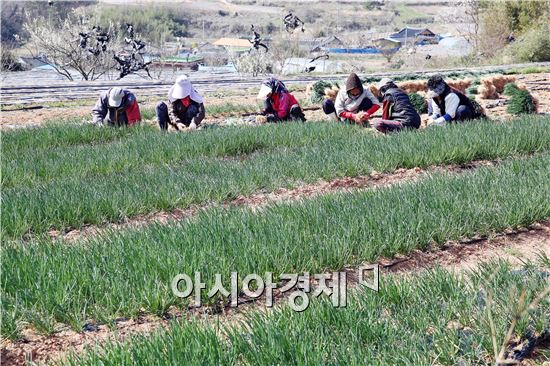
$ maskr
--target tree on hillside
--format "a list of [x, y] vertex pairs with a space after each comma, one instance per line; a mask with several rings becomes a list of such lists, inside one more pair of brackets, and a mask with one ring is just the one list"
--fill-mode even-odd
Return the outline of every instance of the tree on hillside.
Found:
[[511, 31], [521, 33], [525, 32], [535, 24], [538, 19], [546, 19], [547, 22], [550, 12], [550, 0], [527, 1], [511, 0], [507, 0], [502, 3], [492, 4], [495, 6], [503, 7], [504, 11], [505, 21]]
[[69, 15], [73, 9], [77, 8], [86, 7], [97, 3], [97, 0], [63, 1], [54, 1], [50, 7], [46, 1], [21, 1], [3, 0], [1, 3], [1, 39], [2, 43], [19, 43], [26, 40], [28, 36], [24, 29], [24, 24], [27, 19], [44, 18], [59, 19], [63, 20]]
[[121, 42], [116, 39], [116, 34], [113, 24], [107, 29], [97, 30], [99, 29], [90, 30], [88, 26], [72, 17], [68, 17], [64, 20], [55, 23], [43, 18], [39, 18], [26, 22], [25, 29], [31, 38], [26, 46], [33, 57], [51, 66], [61, 75], [72, 81], [74, 76], [70, 72], [74, 70], [85, 80], [96, 80], [115, 68], [114, 54], [122, 51]]
[[477, 52], [479, 49], [483, 10], [488, 2], [481, 0], [459, 0], [454, 4], [453, 9], [458, 8], [462, 8], [463, 12], [462, 16], [457, 15], [457, 12], [453, 10], [452, 14], [446, 19], [450, 22], [461, 23], [459, 27], [457, 27], [457, 31]]
[[[460, 0], [454, 3], [452, 12], [443, 19], [451, 23], [458, 23], [457, 32], [467, 40], [475, 50], [477, 54], [486, 57], [492, 57], [512, 40], [519, 35], [539, 26], [539, 23], [550, 16], [550, 0], [533, 1], [509, 0], [496, 2], [485, 0]], [[462, 9], [462, 13], [456, 11], [457, 8]]]

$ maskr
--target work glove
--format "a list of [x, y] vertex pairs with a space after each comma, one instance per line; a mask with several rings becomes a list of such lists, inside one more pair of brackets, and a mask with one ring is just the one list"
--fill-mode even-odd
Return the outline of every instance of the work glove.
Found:
[[262, 124], [267, 123], [267, 117], [262, 115], [257, 115], [255, 118], [255, 122], [258, 124]]
[[436, 125], [441, 126], [445, 125], [446, 123], [446, 121], [444, 117], [439, 117], [435, 119], [433, 123]]
[[191, 130], [195, 130], [197, 127], [196, 123], [195, 123], [194, 119], [193, 119], [190, 124], [188, 128]]

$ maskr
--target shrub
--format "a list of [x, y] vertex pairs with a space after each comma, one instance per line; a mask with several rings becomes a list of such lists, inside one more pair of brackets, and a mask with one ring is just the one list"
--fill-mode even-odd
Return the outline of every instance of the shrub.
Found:
[[366, 11], [367, 10], [379, 10], [384, 6], [384, 2], [382, 1], [367, 1], [365, 4]]
[[398, 60], [396, 61], [391, 63], [389, 66], [390, 69], [397, 70], [401, 68], [405, 63], [405, 61], [403, 60]]
[[24, 69], [20, 62], [17, 59], [13, 53], [8, 47], [4, 46], [2, 47], [1, 48], [1, 70], [4, 71], [21, 71]]
[[508, 103], [507, 110], [508, 113], [517, 115], [522, 114], [531, 114], [536, 113], [536, 106], [533, 98], [527, 90], [518, 89], [513, 92], [512, 96]]
[[424, 97], [417, 93], [412, 93], [408, 95], [411, 102], [411, 103], [415, 109], [419, 114], [427, 113], [427, 102]]
[[550, 25], [544, 25], [539, 27], [534, 27], [528, 31], [519, 39], [510, 45], [507, 50], [513, 61], [524, 62], [539, 62], [550, 61]]
[[254, 76], [262, 75], [272, 73], [273, 67], [273, 62], [270, 56], [266, 52], [258, 51], [254, 52], [240, 56], [234, 63], [235, 67], [240, 74], [244, 74]]
[[184, 11], [175, 6], [156, 6], [156, 5], [145, 7], [133, 5], [125, 6], [105, 5], [88, 12], [87, 16], [91, 17], [93, 22], [96, 22], [104, 28], [111, 24], [119, 24], [132, 23], [139, 37], [147, 40], [152, 44], [159, 46], [163, 45], [165, 41], [170, 41], [177, 37], [185, 37], [189, 35], [187, 29], [191, 17]]
[[411, 24], [425, 24], [434, 23], [435, 19], [434, 17], [430, 16], [427, 16], [423, 17], [418, 17], [412, 18], [406, 23]]

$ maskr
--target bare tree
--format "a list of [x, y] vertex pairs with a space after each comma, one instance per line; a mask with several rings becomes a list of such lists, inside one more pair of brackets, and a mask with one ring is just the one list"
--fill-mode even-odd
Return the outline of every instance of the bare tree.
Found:
[[[77, 72], [84, 80], [96, 80], [113, 70], [116, 64], [113, 59], [114, 53], [122, 50], [122, 46], [115, 38], [114, 26], [111, 24], [108, 29], [103, 30], [101, 34], [107, 34], [110, 41], [102, 42], [97, 29], [92, 33], [89, 29], [73, 16], [69, 16], [64, 21], [52, 22], [44, 18], [39, 18], [28, 21], [24, 26], [31, 37], [27, 47], [33, 57], [53, 67], [56, 72], [70, 80], [74, 80], [73, 71]], [[90, 32], [86, 41], [82, 41], [82, 35], [82, 33]]]
[[300, 49], [299, 42], [299, 37], [301, 34], [301, 32], [297, 32], [293, 34], [289, 34], [283, 33], [282, 35], [274, 37], [272, 42], [270, 45], [270, 51], [274, 69], [282, 71], [289, 62], [290, 58], [295, 57], [297, 58], [307, 56], [306, 52]]
[[505, 8], [498, 3], [491, 6], [491, 11], [485, 12], [482, 17], [482, 27], [479, 32], [479, 37], [477, 45], [478, 54], [483, 55], [486, 57], [495, 57], [499, 51], [505, 47], [508, 43], [511, 32], [507, 22], [502, 20], [505, 18]]
[[249, 75], [254, 76], [263, 75], [272, 73], [273, 62], [272, 61], [271, 55], [263, 51], [251, 50], [249, 53], [239, 56], [234, 59], [233, 63], [237, 71], [241, 74]]
[[[482, 0], [459, 0], [454, 3], [450, 14], [443, 17], [446, 22], [453, 23], [460, 23], [456, 28], [459, 35], [463, 37], [470, 43], [477, 52], [479, 49], [481, 38], [480, 32], [481, 33], [483, 18], [483, 12], [486, 5], [486, 2]], [[458, 12], [457, 9], [463, 10]]]

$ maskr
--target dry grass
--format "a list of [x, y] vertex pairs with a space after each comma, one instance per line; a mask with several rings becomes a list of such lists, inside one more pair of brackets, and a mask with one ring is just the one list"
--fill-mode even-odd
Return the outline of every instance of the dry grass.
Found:
[[461, 91], [461, 92], [465, 93], [466, 90], [472, 83], [471, 79], [464, 79], [462, 80], [452, 80], [447, 82], [448, 85], [456, 89]]
[[398, 86], [408, 94], [413, 93], [422, 92], [426, 92], [427, 90], [427, 81], [424, 81], [416, 80], [414, 81], [408, 81], [399, 83]]
[[514, 82], [516, 81], [516, 77], [512, 75], [507, 75], [509, 76], [503, 75], [498, 75], [500, 76], [495, 76], [491, 78], [489, 78], [492, 82], [495, 87], [497, 92], [499, 93], [503, 93], [505, 85], [509, 83]]
[[504, 88], [506, 84], [511, 83], [517, 81], [515, 76], [498, 75], [481, 79], [481, 84], [478, 90], [478, 94], [480, 94], [483, 99], [497, 99], [499, 96], [499, 94], [504, 92]]
[[379, 91], [377, 87], [373, 84], [372, 84], [368, 87], [369, 89], [373, 95], [377, 96], [379, 95]]
[[[417, 80], [412, 81], [407, 81], [399, 83], [398, 86], [408, 94], [413, 93], [423, 92], [427, 92], [428, 88], [427, 85], [427, 81]], [[471, 85], [472, 81], [469, 79], [465, 79], [461, 80], [451, 80], [447, 81], [448, 85], [463, 92]]]
[[329, 88], [325, 88], [324, 93], [326, 98], [334, 102], [339, 91], [339, 89], [336, 85], [333, 86]]

